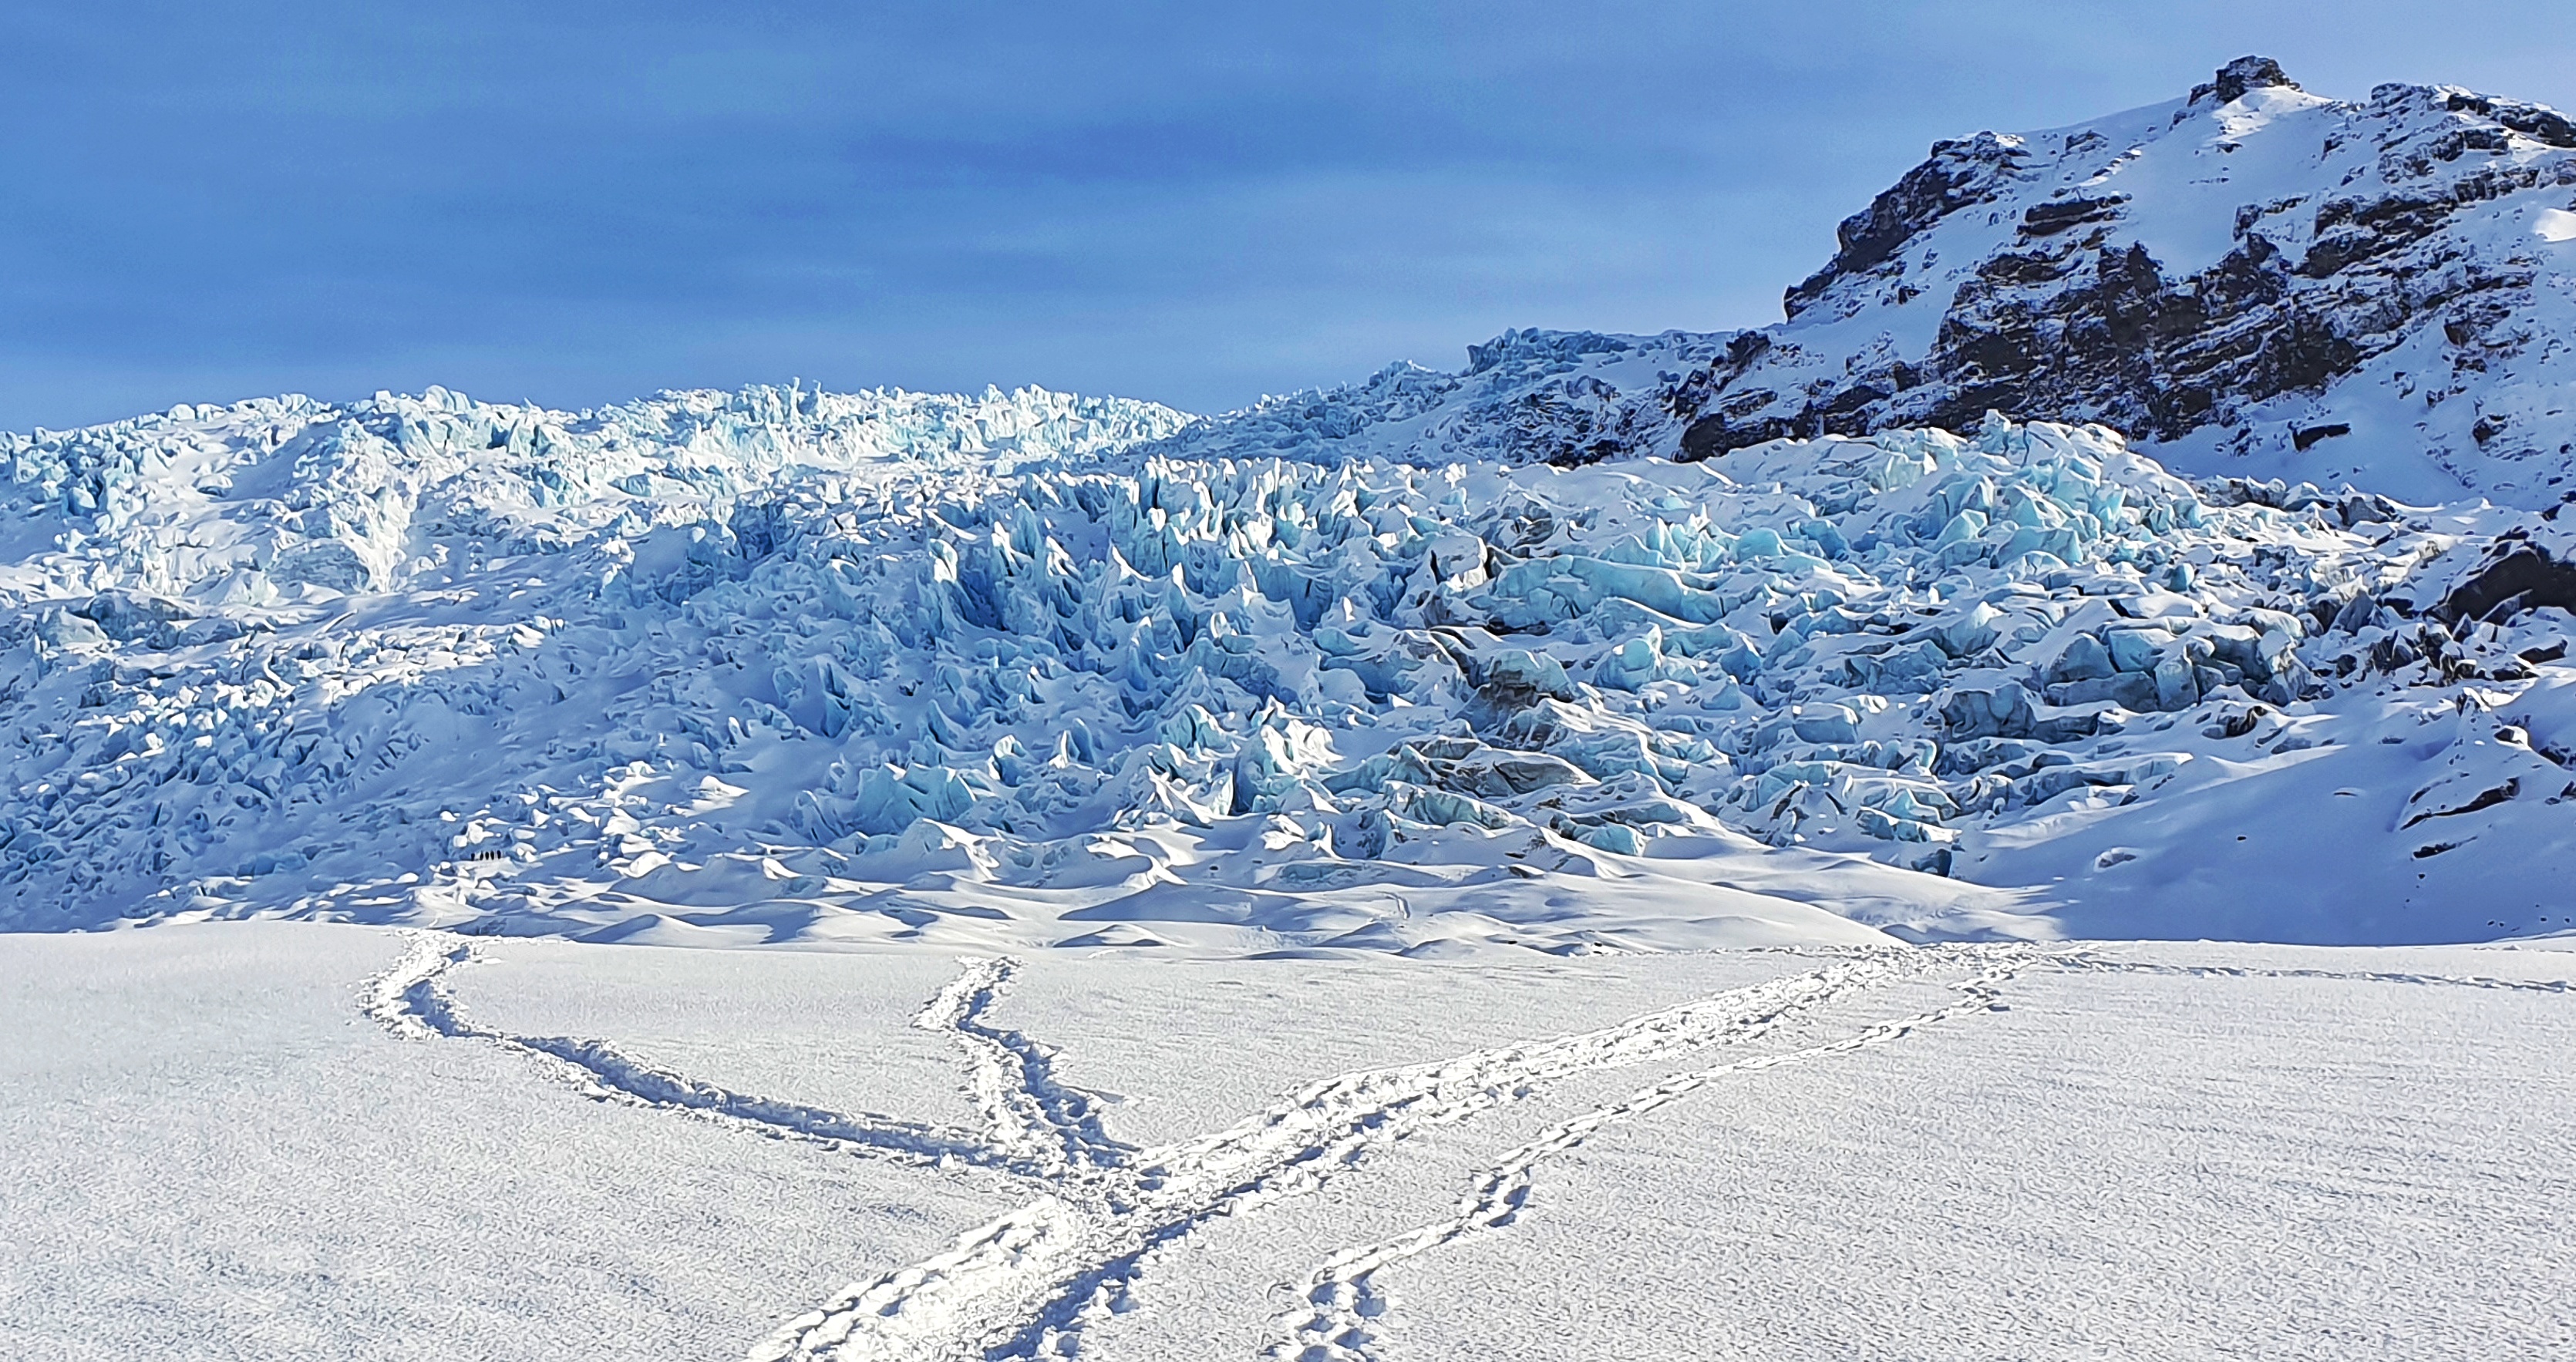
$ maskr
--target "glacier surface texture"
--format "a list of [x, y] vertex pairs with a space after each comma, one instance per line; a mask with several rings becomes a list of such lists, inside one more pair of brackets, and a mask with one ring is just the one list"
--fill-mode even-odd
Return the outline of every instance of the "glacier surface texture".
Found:
[[1622, 378], [1675, 339], [1512, 333], [1455, 376], [1412, 370], [1206, 422], [1148, 404], [1025, 391], [966, 398], [759, 388], [563, 414], [432, 393], [340, 405], [269, 399], [8, 440], [0, 677], [8, 733], [0, 924], [23, 930], [260, 913], [644, 942], [908, 941], [1441, 952], [1505, 944], [1558, 952], [1898, 937], [2205, 936], [2345, 942], [2478, 939], [2555, 928], [2576, 705], [2552, 583], [2563, 535], [2548, 514], [2172, 476], [2105, 427], [2008, 422], [1752, 445], [1715, 460], [1551, 463], [1509, 431], [1531, 392]]

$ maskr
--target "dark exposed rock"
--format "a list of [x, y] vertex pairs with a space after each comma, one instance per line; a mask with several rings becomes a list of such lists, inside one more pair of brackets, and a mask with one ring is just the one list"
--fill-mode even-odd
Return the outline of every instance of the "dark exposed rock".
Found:
[[2542, 106], [2481, 96], [2463, 90], [2448, 93], [2445, 104], [2451, 111], [2472, 113], [2494, 119], [2506, 127], [2554, 147], [2576, 149], [2576, 123], [2556, 111]]
[[[2509, 779], [2501, 784], [2481, 791], [2465, 802], [2454, 807], [2440, 807], [2423, 809], [2415, 813], [2400, 825], [2401, 831], [2433, 818], [2459, 816], [2484, 810], [2512, 800], [2519, 795], [2521, 786], [2519, 779]], [[2418, 851], [2418, 857], [2429, 853]]]
[[[1665, 394], [1662, 404], [1669, 415], [1687, 419], [1700, 412], [1712, 395], [1721, 392], [1773, 349], [1774, 341], [1768, 332], [1747, 330], [1731, 336], [1720, 357], [1707, 367], [1693, 372]], [[1792, 432], [1783, 424], [1765, 434], [1738, 428], [1730, 422], [1728, 406], [1690, 419], [1680, 438], [1680, 458], [1685, 461], [1702, 460], [1730, 449], [1788, 435]], [[1752, 397], [1751, 405], [1759, 407], [1764, 397]]]
[[2535, 546], [2519, 543], [2499, 546], [2491, 558], [2460, 581], [2430, 613], [2454, 627], [2464, 621], [2500, 620], [2527, 609], [2553, 606], [2576, 614], [2576, 565], [2559, 562]]
[[2257, 401], [2291, 391], [2314, 391], [2353, 366], [2360, 353], [2327, 319], [2283, 303], [2288, 290], [2278, 253], [2265, 238], [2254, 237], [2209, 270], [2182, 281], [2169, 281], [2143, 245], [2095, 252], [2083, 277], [2061, 287], [2055, 277], [1982, 277], [1963, 287], [1935, 342], [1932, 366], [1951, 389], [1921, 413], [1933, 423], [1962, 428], [1992, 409], [2016, 415], [2079, 412], [2145, 437], [2173, 438], [2206, 423], [2222, 404]]
[[2194, 86], [2186, 103], [2193, 105], [2208, 103], [2223, 104], [2235, 101], [2255, 88], [2282, 87], [2295, 90], [2300, 88], [2273, 58], [2250, 55], [2233, 60], [2218, 71], [2212, 81]]
[[2084, 224], [2108, 221], [2117, 216], [2119, 206], [2129, 200], [2126, 194], [2115, 194], [2100, 198], [2070, 198], [2035, 205], [2025, 211], [2020, 233], [2025, 238], [2046, 237]]
[[1891, 258], [1921, 231], [1960, 209], [1989, 201], [2009, 179], [2014, 166], [2028, 155], [2019, 145], [1987, 132], [1973, 138], [1934, 142], [1928, 159], [1878, 196], [1866, 210], [1842, 221], [1837, 230], [1839, 250], [1824, 269], [1787, 291], [1783, 308], [1792, 318], [1840, 278], [1870, 270]]

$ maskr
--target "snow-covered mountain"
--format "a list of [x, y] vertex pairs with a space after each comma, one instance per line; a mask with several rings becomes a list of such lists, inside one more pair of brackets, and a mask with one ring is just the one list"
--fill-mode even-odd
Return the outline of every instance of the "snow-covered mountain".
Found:
[[1293, 457], [1486, 458], [1573, 464], [1618, 457], [1709, 458], [1768, 440], [1931, 426], [1970, 432], [1990, 409], [2018, 419], [2098, 422], [2126, 432], [2140, 450], [2190, 475], [2361, 488], [2430, 505], [2472, 494], [2538, 510], [2576, 493], [2576, 413], [2563, 396], [2576, 382], [2576, 123], [2545, 107], [2444, 86], [2383, 85], [2358, 104], [2306, 93], [2269, 59], [2244, 57], [2178, 100], [2048, 132], [1950, 139], [1842, 227], [1833, 259], [1785, 294], [1786, 321], [1752, 331], [1634, 336], [1516, 330], [1476, 347], [1456, 374], [1397, 364], [1355, 386], [1283, 397], [1190, 428], [1168, 447], [1177, 454], [1260, 447]]
[[1460, 459], [1573, 466], [1638, 455], [1671, 457], [1679, 452], [1684, 423], [1675, 419], [1661, 394], [1726, 354], [1728, 337], [1676, 331], [1650, 336], [1516, 329], [1467, 350], [1468, 367], [1453, 374], [1399, 361], [1355, 384], [1267, 398], [1250, 408], [1194, 422], [1147, 452], [1180, 459], [1249, 454], [1323, 462], [1366, 459], [1434, 465]]
[[2099, 421], [2123, 430], [2162, 461], [2195, 472], [2362, 486], [2427, 502], [2473, 493], [2538, 508], [2576, 490], [2576, 241], [2576, 122], [2541, 106], [2445, 86], [2381, 85], [2359, 103], [2304, 92], [2270, 59], [2246, 57], [2180, 99], [2053, 131], [1949, 140], [1839, 230], [1839, 250], [1822, 270], [1786, 291], [1787, 322], [1731, 338], [1722, 355], [1655, 393], [1651, 404], [1688, 421], [1678, 447], [1694, 458], [1776, 438], [1932, 424], [1963, 429], [1994, 408], [2016, 417]]

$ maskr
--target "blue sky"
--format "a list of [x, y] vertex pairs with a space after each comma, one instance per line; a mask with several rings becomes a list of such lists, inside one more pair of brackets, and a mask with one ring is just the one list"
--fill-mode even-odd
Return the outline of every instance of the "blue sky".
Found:
[[2061, 124], [2178, 95], [2230, 56], [2272, 54], [2311, 90], [2357, 98], [2381, 80], [2448, 81], [2576, 109], [2576, 16], [2552, 3], [2004, 2], [1239, 4], [726, 3], [17, 0], [0, 11], [0, 429], [79, 424], [173, 404], [293, 390], [333, 398], [440, 383], [484, 397], [577, 406], [675, 387], [786, 380], [942, 389], [1035, 383], [1223, 410], [1269, 392], [1357, 377], [1396, 357], [1454, 368], [1466, 344], [1513, 325], [1717, 329], [1776, 320], [1780, 291], [1830, 254], [1832, 225], [1920, 158], [1933, 137]]

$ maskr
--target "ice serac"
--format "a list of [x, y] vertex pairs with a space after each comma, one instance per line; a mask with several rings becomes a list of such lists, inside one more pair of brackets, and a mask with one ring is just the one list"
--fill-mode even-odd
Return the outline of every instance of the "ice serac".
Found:
[[1679, 449], [1700, 458], [1768, 440], [1927, 425], [1964, 429], [1990, 409], [2036, 418], [2099, 421], [2124, 430], [2164, 462], [2193, 472], [2357, 485], [2433, 502], [2471, 491], [2538, 508], [2576, 490], [2576, 420], [2559, 396], [2576, 376], [2576, 124], [2549, 108], [2448, 86], [2382, 85], [2361, 102], [2304, 92], [2273, 60], [2247, 56], [2179, 100], [2052, 131], [1949, 140], [1841, 229], [1834, 259], [1786, 294], [1786, 322], [1745, 334], [1639, 406], [1684, 422]]
[[1144, 404], [1044, 394], [679, 394], [577, 415], [486, 405], [445, 393], [348, 405], [265, 400], [13, 440], [0, 579], [0, 925], [38, 929], [179, 916], [284, 913], [632, 941], [921, 940], [981, 946], [1589, 950], [2062, 932], [2413, 940], [2488, 936], [2546, 925], [2564, 749], [2524, 698], [2565, 659], [2567, 532], [2541, 514], [2176, 479], [2105, 428], [2007, 422], [1758, 445], [1713, 461], [1528, 462], [1489, 448], [1495, 423], [1454, 418], [1681, 343], [1516, 335], [1482, 352], [1471, 376], [1386, 378], [1375, 422], [1339, 420], [1337, 400], [1224, 426]]

